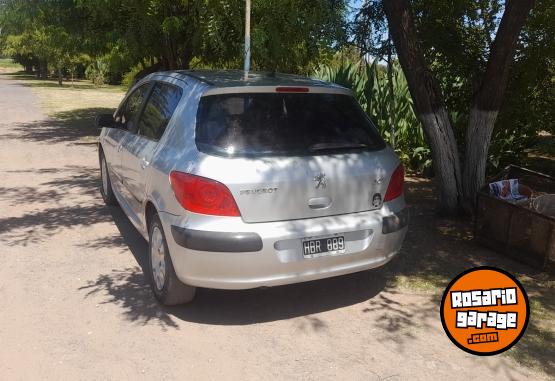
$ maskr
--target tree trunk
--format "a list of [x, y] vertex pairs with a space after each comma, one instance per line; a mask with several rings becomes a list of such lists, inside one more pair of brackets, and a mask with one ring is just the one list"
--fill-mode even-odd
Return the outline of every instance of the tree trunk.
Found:
[[45, 80], [47, 79], [48, 75], [48, 65], [46, 60], [41, 60], [39, 64], [39, 78]]
[[400, 63], [406, 76], [410, 92], [413, 99], [416, 113], [423, 126], [424, 131], [432, 152], [433, 164], [439, 187], [439, 213], [451, 215], [458, 213], [462, 192], [460, 162], [456, 141], [450, 122], [439, 85], [426, 64], [407, 0], [384, 0], [383, 4], [392, 38], [397, 51]]
[[190, 68], [190, 62], [192, 59], [192, 52], [190, 48], [188, 47], [184, 48], [186, 49], [182, 56], [182, 69], [187, 70]]
[[168, 64], [168, 70], [174, 70], [178, 69], [178, 66], [176, 54], [175, 54], [172, 42], [167, 39], [164, 45], [164, 52], [166, 60]]
[[61, 86], [62, 86], [63, 77], [62, 74], [62, 69], [60, 68], [57, 69], [58, 81], [58, 85]]
[[505, 90], [507, 86], [510, 68], [516, 48], [518, 37], [530, 11], [533, 6], [534, 0], [507, 0], [505, 10], [498, 31], [490, 51], [490, 56], [480, 85], [474, 97], [473, 105], [470, 111], [469, 120], [466, 133], [466, 151], [463, 175], [463, 187], [465, 206], [470, 207], [474, 205], [477, 193], [484, 185], [488, 152], [497, 116], [501, 107]]
[[389, 110], [390, 120], [391, 125], [390, 128], [391, 137], [390, 141], [392, 148], [395, 148], [395, 142], [396, 120], [396, 112], [395, 99], [393, 77], [392, 45], [391, 37], [392, 36], [388, 35], [387, 63], [388, 73], [387, 71], [388, 86], [390, 94], [389, 100], [390, 100]]

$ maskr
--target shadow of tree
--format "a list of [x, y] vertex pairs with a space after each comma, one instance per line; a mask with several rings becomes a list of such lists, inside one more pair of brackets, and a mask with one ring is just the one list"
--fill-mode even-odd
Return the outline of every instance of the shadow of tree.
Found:
[[363, 309], [363, 313], [373, 313], [377, 315], [376, 326], [380, 328], [381, 332], [378, 339], [382, 341], [394, 341], [401, 345], [404, 341], [416, 338], [414, 329], [429, 328], [427, 324], [430, 319], [438, 316], [439, 296], [424, 296], [416, 297], [416, 301], [397, 301], [396, 297], [402, 294], [392, 288], [387, 287], [385, 293], [382, 293], [375, 298], [369, 301], [367, 307]]
[[16, 85], [19, 86], [34, 88], [54, 88], [58, 90], [92, 90], [117, 91], [121, 91], [123, 88], [119, 86], [107, 85], [99, 87], [88, 80], [78, 79], [74, 79], [73, 84], [70, 78], [64, 77], [62, 86], [59, 85], [58, 78], [40, 79], [35, 75], [26, 73], [23, 71], [12, 71], [4, 73], [0, 73], [0, 75], [5, 76], [11, 79], [14, 79], [18, 81]]
[[34, 187], [28, 187], [24, 186], [22, 187], [0, 187], [0, 200], [11, 201], [10, 205], [16, 205], [20, 203], [22, 198], [29, 203], [34, 203], [41, 202], [45, 200], [56, 201], [60, 200], [63, 197], [61, 193], [56, 190], [49, 190], [40, 192]]
[[152, 321], [165, 328], [179, 328], [170, 315], [155, 302], [152, 296], [151, 291], [140, 269], [135, 267], [122, 270], [114, 270], [109, 274], [100, 275], [96, 281], [78, 289], [87, 291], [86, 297], [102, 293], [106, 293], [109, 297], [101, 304], [115, 304], [121, 307], [124, 311], [124, 315], [131, 321], [147, 324]]
[[539, 369], [551, 377], [555, 377], [555, 334], [550, 330], [543, 328], [544, 322], [538, 321], [534, 321], [534, 315], [532, 310], [531, 320], [528, 326], [526, 334], [522, 338], [515, 347], [508, 351], [508, 355], [521, 364], [528, 367]]
[[[406, 288], [438, 295], [456, 275], [470, 268], [485, 265], [501, 268], [515, 275], [523, 284], [530, 298], [531, 304], [531, 317], [527, 332], [518, 344], [506, 354], [521, 364], [540, 369], [550, 376], [555, 378], [555, 347], [553, 343], [555, 327], [551, 322], [551, 328], [546, 327], [545, 320], [552, 322], [555, 315], [555, 275], [543, 272], [477, 245], [473, 239], [473, 225], [466, 220], [438, 218], [434, 211], [435, 201], [430, 180], [421, 180], [408, 183], [407, 201], [411, 206], [411, 221], [405, 243], [401, 252], [384, 270], [391, 281], [387, 287], [399, 289]], [[394, 327], [399, 325], [410, 328], [412, 318], [405, 319], [402, 315], [395, 315], [389, 323]], [[439, 306], [439, 300], [434, 306]]]
[[[95, 86], [92, 82], [75, 81], [72, 85], [71, 81], [64, 80], [61, 87], [56, 80], [38, 80], [34, 77], [22, 76], [18, 75], [14, 77], [21, 81], [18, 84], [24, 87], [39, 88], [55, 88], [59, 90], [97, 90], [102, 88]], [[32, 82], [23, 82], [23, 80], [29, 80]]]
[[47, 186], [62, 190], [66, 194], [71, 191], [79, 192], [80, 195], [88, 195], [99, 196], [100, 177], [99, 170], [95, 168], [72, 166], [66, 166], [65, 169], [66, 176], [42, 183], [42, 186]]
[[44, 182], [35, 187], [0, 187], [0, 198], [4, 201], [12, 201], [12, 206], [24, 199], [27, 205], [40, 204], [57, 205], [46, 208], [41, 207], [18, 216], [11, 216], [0, 218], [0, 240], [10, 246], [24, 245], [39, 242], [64, 228], [80, 226], [87, 226], [102, 222], [110, 221], [111, 217], [109, 209], [94, 203], [89, 205], [72, 203], [71, 198], [72, 193], [79, 197], [89, 195], [98, 197], [97, 193], [100, 183], [98, 171], [85, 166], [70, 165], [60, 168], [47, 168], [27, 171], [31, 174], [47, 173], [60, 174], [58, 178]]
[[318, 318], [310, 315], [359, 303], [374, 297], [385, 287], [385, 280], [379, 271], [370, 271], [312, 282], [276, 287], [266, 289], [232, 290], [199, 289], [194, 301], [188, 305], [171, 307], [160, 306], [153, 297], [147, 280], [138, 266], [120, 271], [116, 270], [109, 274], [102, 274], [94, 281], [81, 288], [88, 291], [87, 296], [95, 294], [107, 294], [107, 303], [114, 303], [122, 307], [124, 315], [131, 321], [146, 324], [154, 319], [162, 326], [177, 328], [173, 318], [202, 324], [225, 325], [245, 325], [308, 316], [306, 323], [299, 325], [300, 329], [311, 328], [315, 330], [325, 329], [326, 323]]
[[35, 212], [31, 212], [19, 217], [9, 217], [0, 219], [0, 239], [10, 246], [25, 245], [42, 241], [46, 236], [50, 236], [62, 228], [84, 226], [102, 222], [110, 221], [110, 215], [104, 208], [100, 208], [96, 205], [89, 206], [78, 206], [49, 208]]
[[60, 112], [53, 114], [52, 118], [28, 123], [20, 123], [13, 126], [10, 130], [10, 132], [0, 136], [0, 138], [39, 142], [46, 143], [74, 143], [79, 141], [86, 137], [98, 136], [101, 130], [96, 127], [94, 122], [97, 115], [102, 114], [113, 113], [114, 109], [98, 107], [99, 108], [89, 108]]

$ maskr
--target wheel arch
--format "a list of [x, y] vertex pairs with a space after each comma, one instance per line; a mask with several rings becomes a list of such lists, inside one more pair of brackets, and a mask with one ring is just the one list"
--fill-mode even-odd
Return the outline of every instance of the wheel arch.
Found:
[[145, 206], [145, 224], [147, 235], [150, 234], [150, 226], [152, 219], [153, 215], [158, 213], [158, 211], [156, 207], [152, 201], [148, 200]]

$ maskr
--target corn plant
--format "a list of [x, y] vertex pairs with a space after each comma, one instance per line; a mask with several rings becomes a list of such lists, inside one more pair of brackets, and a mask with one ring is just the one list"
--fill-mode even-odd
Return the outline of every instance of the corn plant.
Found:
[[[315, 73], [315, 77], [344, 86], [351, 89], [364, 110], [369, 116], [386, 140], [390, 142], [395, 141], [395, 149], [401, 159], [407, 167], [423, 172], [431, 167], [431, 152], [425, 140], [423, 130], [413, 110], [413, 104], [406, 79], [398, 64], [393, 65], [393, 94], [389, 89], [386, 69], [380, 65], [376, 59], [370, 63], [363, 60], [356, 62], [345, 60], [334, 66], [320, 66]], [[391, 115], [393, 111], [396, 123], [392, 130], [391, 126]], [[391, 110], [391, 97], [393, 97], [395, 108]]]

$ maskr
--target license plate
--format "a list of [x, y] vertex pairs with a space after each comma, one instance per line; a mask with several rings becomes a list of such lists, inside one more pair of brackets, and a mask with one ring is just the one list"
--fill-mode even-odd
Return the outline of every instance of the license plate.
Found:
[[343, 236], [335, 236], [333, 237], [317, 239], [307, 239], [302, 242], [303, 250], [303, 255], [306, 257], [310, 257], [317, 256], [323, 254], [341, 254], [345, 252], [345, 244]]

